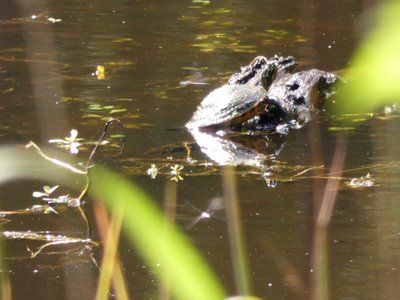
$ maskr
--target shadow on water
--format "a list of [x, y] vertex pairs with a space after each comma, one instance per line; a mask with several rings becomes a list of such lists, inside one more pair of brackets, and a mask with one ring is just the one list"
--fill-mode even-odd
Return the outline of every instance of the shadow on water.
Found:
[[[258, 55], [294, 55], [299, 61], [299, 71], [314, 67], [331, 71], [348, 68], [346, 64], [362, 33], [367, 10], [372, 8], [365, 1], [286, 1], [266, 4], [262, 1], [244, 2], [179, 1], [114, 3], [106, 2], [2, 1], [0, 13], [0, 105], [1, 124], [0, 140], [3, 145], [24, 145], [30, 140], [37, 141], [40, 147], [59, 147], [75, 159], [72, 164], [85, 162], [102, 129], [102, 124], [111, 117], [120, 118], [126, 129], [125, 150], [119, 156], [119, 135], [111, 133], [99, 150], [96, 159], [133, 180], [149, 194], [201, 252], [229, 293], [251, 293], [265, 299], [384, 299], [397, 299], [399, 275], [399, 142], [396, 138], [400, 124], [398, 115], [392, 113], [334, 116], [331, 111], [323, 112], [299, 130], [291, 130], [288, 135], [250, 135], [234, 133], [226, 136], [214, 136], [200, 132], [190, 133], [184, 127], [198, 104], [210, 91], [226, 82], [231, 75]], [[60, 170], [50, 165], [24, 178], [2, 183], [0, 190], [1, 210], [12, 214], [1, 215], [9, 222], [1, 224], [3, 232], [24, 233], [24, 237], [1, 241], [2, 299], [42, 298], [45, 289], [47, 298], [74, 299], [93, 299], [98, 291], [98, 282], [110, 282], [110, 274], [101, 273], [96, 263], [104, 257], [117, 255], [114, 289], [120, 298], [168, 298], [168, 282], [157, 283], [155, 276], [124, 236], [119, 237], [118, 211], [111, 215], [99, 204], [87, 198], [84, 206], [90, 220], [96, 220], [92, 241], [113, 240], [104, 247], [92, 247], [93, 256], [71, 243], [66, 247], [49, 247], [32, 259], [27, 248], [33, 251], [43, 245], [43, 237], [55, 242], [86, 238], [86, 227], [78, 210], [66, 208], [54, 213], [50, 204], [32, 196], [32, 192], [59, 185]], [[62, 186], [44, 198], [60, 201], [59, 195], [74, 195], [84, 187], [84, 180], [66, 175], [71, 186]], [[43, 180], [40, 173], [52, 172], [55, 183]], [[224, 199], [223, 205], [212, 206], [213, 199]], [[104, 66], [104, 74], [97, 74], [98, 66]], [[201, 214], [194, 212], [192, 206], [202, 208]], [[181, 82], [198, 82], [207, 84], [178, 84]], [[77, 129], [78, 136], [70, 135], [71, 129]], [[127, 289], [115, 286], [124, 281]], [[236, 165], [226, 169], [221, 165]]]

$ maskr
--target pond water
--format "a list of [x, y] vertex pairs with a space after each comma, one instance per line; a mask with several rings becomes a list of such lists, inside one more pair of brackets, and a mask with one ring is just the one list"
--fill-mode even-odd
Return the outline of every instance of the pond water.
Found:
[[[118, 155], [118, 138], [113, 138], [95, 158], [138, 184], [162, 205], [166, 188], [170, 183], [170, 165], [183, 164], [182, 179], [177, 184], [176, 222], [206, 258], [231, 295], [236, 291], [232, 267], [226, 222], [223, 211], [206, 210], [212, 201], [223, 196], [222, 168], [201, 152], [184, 126], [201, 100], [213, 89], [223, 84], [231, 75], [258, 55], [294, 55], [300, 63], [299, 69], [317, 68], [339, 73], [348, 67], [351, 56], [371, 23], [372, 1], [314, 1], [310, 0], [258, 1], [48, 1], [1, 1], [0, 18], [0, 140], [2, 145], [24, 144], [33, 139], [41, 147], [55, 146], [47, 141], [67, 137], [73, 127], [85, 141], [96, 141], [110, 117], [118, 118], [124, 125], [126, 138], [123, 153]], [[400, 142], [397, 138], [400, 118], [383, 114], [347, 116], [336, 116], [328, 110], [301, 129], [292, 131], [281, 141], [268, 141], [273, 155], [258, 166], [237, 166], [235, 171], [242, 224], [248, 253], [254, 295], [266, 299], [320, 299], [320, 265], [315, 263], [322, 243], [326, 252], [328, 276], [324, 279], [331, 299], [399, 299], [400, 262], [399, 177]], [[94, 299], [99, 271], [89, 256], [60, 248], [46, 250], [31, 260], [28, 250], [41, 246], [39, 242], [6, 240], [4, 244], [6, 265], [1, 268], [10, 278], [13, 299]], [[11, 216], [2, 230], [26, 230], [60, 232], [74, 236], [86, 233], [77, 210], [68, 210], [60, 214]], [[128, 242], [122, 240], [119, 251], [130, 297], [138, 299], [158, 299], [159, 284]], [[345, 151], [343, 171], [335, 189], [337, 195], [325, 240], [321, 242], [315, 224], [330, 168], [336, 148]], [[32, 197], [32, 191], [41, 191], [46, 182], [21, 180], [2, 184], [0, 190], [0, 209], [9, 211], [29, 207], [41, 201]], [[146, 173], [152, 164], [161, 169], [154, 180]], [[77, 157], [84, 162], [89, 154], [88, 147], [81, 147]], [[97, 66], [105, 66], [104, 78], [95, 74]], [[203, 82], [208, 85], [180, 85], [181, 81]], [[94, 218], [90, 199], [86, 199], [89, 218]], [[95, 251], [94, 258], [100, 260], [101, 249]], [[187, 146], [191, 149], [191, 162], [187, 156]], [[365, 186], [354, 187], [361, 181]], [[95, 228], [94, 237], [99, 239]]]

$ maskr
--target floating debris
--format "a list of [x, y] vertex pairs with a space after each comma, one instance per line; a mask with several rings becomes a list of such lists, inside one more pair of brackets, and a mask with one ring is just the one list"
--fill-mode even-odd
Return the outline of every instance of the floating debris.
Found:
[[367, 175], [363, 177], [356, 178], [352, 178], [349, 182], [346, 183], [346, 185], [352, 188], [358, 188], [371, 187], [375, 185], [375, 183], [370, 173], [367, 173]]
[[39, 214], [48, 214], [53, 213], [58, 214], [58, 212], [52, 207], [48, 205], [34, 205], [30, 208], [20, 209], [8, 211], [0, 211], [0, 218], [5, 218], [6, 216], [19, 215]]
[[74, 198], [69, 196], [70, 195], [62, 195], [56, 198], [42, 198], [42, 200], [47, 202], [50, 205], [66, 205], [71, 208], [76, 208], [82, 205], [82, 201], [78, 198]]
[[96, 247], [100, 244], [88, 238], [85, 239], [70, 237], [62, 235], [51, 234], [50, 232], [18, 231], [2, 231], [0, 234], [4, 239], [15, 240], [24, 240], [43, 241], [48, 243], [41, 246], [35, 251], [30, 250], [28, 246], [27, 249], [31, 254], [31, 258], [35, 257], [43, 251], [47, 247], [57, 245], [80, 244], [91, 247]]
[[[50, 16], [47, 20], [52, 23], [57, 23], [62, 21], [62, 19], [58, 19], [51, 17]], [[32, 19], [34, 19], [33, 17]]]
[[266, 184], [268, 188], [276, 188], [278, 184], [278, 181], [275, 179], [270, 178], [266, 177], [263, 176], [262, 178], [264, 179]]

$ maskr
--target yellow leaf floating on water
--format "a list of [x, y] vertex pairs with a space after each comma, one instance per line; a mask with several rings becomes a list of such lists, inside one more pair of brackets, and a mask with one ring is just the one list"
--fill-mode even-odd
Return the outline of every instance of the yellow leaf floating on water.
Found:
[[105, 67], [101, 65], [98, 65], [95, 74], [98, 80], [104, 80], [105, 78]]

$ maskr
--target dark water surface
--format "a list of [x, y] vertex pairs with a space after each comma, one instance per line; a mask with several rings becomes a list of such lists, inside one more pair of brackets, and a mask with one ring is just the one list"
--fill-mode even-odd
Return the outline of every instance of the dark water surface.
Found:
[[[126, 129], [126, 143], [122, 156], [113, 156], [118, 150], [110, 144], [99, 157], [104, 163], [138, 183], [158, 202], [162, 203], [170, 165], [185, 164], [178, 187], [176, 222], [184, 229], [200, 214], [192, 206], [205, 210], [212, 199], [222, 196], [222, 181], [218, 164], [207, 166], [189, 165], [183, 142], [188, 142], [192, 150], [192, 159], [211, 162], [196, 146], [184, 126], [203, 97], [258, 55], [294, 55], [300, 63], [300, 69], [316, 67], [333, 72], [348, 68], [348, 61], [367, 27], [372, 6], [370, 1], [100, 1], [21, 1], [0, 1], [0, 140], [2, 145], [35, 141], [42, 146], [49, 146], [48, 140], [67, 136], [72, 128], [78, 129], [79, 137], [93, 141], [101, 134], [103, 124], [111, 117], [120, 118]], [[313, 264], [317, 249], [316, 215], [337, 141], [346, 141], [346, 158], [327, 238], [328, 275], [327, 282], [331, 299], [399, 299], [400, 227], [398, 195], [400, 191], [398, 130], [400, 122], [395, 116], [348, 116], [346, 125], [328, 112], [318, 117], [302, 129], [293, 131], [279, 144], [281, 152], [261, 167], [236, 167], [238, 191], [255, 295], [265, 299], [311, 299], [318, 285]], [[87, 255], [78, 255], [74, 252], [44, 253], [31, 260], [26, 249], [38, 247], [40, 243], [21, 241], [5, 241], [5, 249], [14, 299], [93, 299], [99, 271]], [[218, 212], [215, 218], [201, 220], [186, 230], [187, 235], [202, 252], [232, 295], [235, 291], [227, 232], [223, 212]], [[122, 241], [120, 253], [130, 295], [137, 299], [158, 299], [159, 284], [129, 244]], [[70, 210], [59, 215], [17, 216], [3, 226], [4, 230], [45, 230], [84, 235], [85, 229], [77, 212]], [[27, 208], [41, 201], [30, 196], [48, 182], [18, 182], [3, 184], [0, 189], [1, 210]], [[365, 177], [369, 173], [374, 184], [370, 187], [351, 188], [346, 185], [353, 178]], [[158, 167], [166, 166], [154, 180], [145, 172], [153, 162]], [[105, 66], [105, 78], [101, 80], [92, 75], [99, 64]], [[180, 81], [206, 82], [210, 85], [181, 86]], [[83, 162], [88, 155], [88, 148], [82, 147], [78, 156]], [[309, 167], [325, 166], [294, 177]]]

